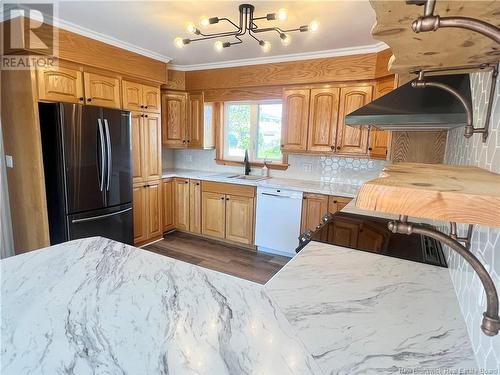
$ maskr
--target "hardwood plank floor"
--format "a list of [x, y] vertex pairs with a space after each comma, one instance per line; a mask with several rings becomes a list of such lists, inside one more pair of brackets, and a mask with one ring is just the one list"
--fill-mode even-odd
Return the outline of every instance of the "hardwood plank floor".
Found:
[[166, 235], [163, 240], [154, 243], [143, 247], [143, 249], [193, 264], [259, 283], [264, 284], [288, 262], [291, 258], [275, 255], [255, 252], [213, 240], [202, 238], [188, 234], [179, 232], [173, 232]]

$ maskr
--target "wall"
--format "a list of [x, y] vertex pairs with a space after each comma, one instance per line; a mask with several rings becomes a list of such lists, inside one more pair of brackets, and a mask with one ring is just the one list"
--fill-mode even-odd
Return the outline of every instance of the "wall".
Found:
[[[288, 169], [284, 171], [276, 170], [270, 170], [270, 176], [277, 178], [283, 178], [330, 182], [341, 182], [358, 185], [367, 180], [377, 177], [385, 164], [386, 161], [338, 157], [299, 155], [290, 155], [288, 160], [290, 165]], [[215, 160], [215, 150], [170, 150], [163, 148], [163, 168], [169, 168], [194, 169], [198, 169], [206, 171], [239, 173], [243, 172], [243, 168], [216, 164]], [[259, 174], [261, 169], [254, 169], [251, 174]]]
[[[493, 369], [500, 368], [500, 335], [490, 338], [483, 334], [480, 329], [482, 314], [486, 307], [485, 298], [482, 286], [477, 276], [469, 265], [462, 258], [449, 250], [447, 254], [450, 272], [475, 352], [479, 367]], [[468, 140], [463, 136], [464, 128], [458, 128], [449, 132], [445, 156], [445, 164], [471, 165], [480, 167], [500, 174], [500, 99], [499, 80], [497, 80], [497, 88], [494, 100], [490, 128], [490, 134], [486, 143], [482, 143], [482, 137], [477, 134]], [[471, 250], [485, 266], [490, 273], [498, 290], [500, 290], [500, 228], [489, 228], [476, 225], [474, 231]], [[490, 73], [475, 73], [470, 76], [474, 109], [474, 122], [476, 127], [483, 127], [486, 111], [491, 77]], [[465, 226], [461, 226], [463, 236]]]

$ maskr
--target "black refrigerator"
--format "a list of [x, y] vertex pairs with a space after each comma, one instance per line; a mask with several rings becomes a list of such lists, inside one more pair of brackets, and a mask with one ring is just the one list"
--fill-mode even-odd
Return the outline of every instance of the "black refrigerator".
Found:
[[75, 239], [96, 236], [101, 236], [129, 244], [133, 243], [131, 139], [131, 117], [130, 112], [120, 110], [64, 103], [39, 103], [39, 109], [45, 180], [51, 245]]

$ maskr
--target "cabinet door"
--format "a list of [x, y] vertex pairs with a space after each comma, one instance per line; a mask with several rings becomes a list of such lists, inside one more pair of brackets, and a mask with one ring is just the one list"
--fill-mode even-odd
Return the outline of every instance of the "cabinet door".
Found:
[[161, 179], [162, 170], [161, 163], [161, 127], [159, 114], [147, 113], [143, 114], [145, 146], [145, 170], [147, 174], [147, 180], [150, 181]]
[[167, 93], [162, 95], [162, 140], [163, 144], [169, 147], [175, 148], [186, 147], [186, 94], [179, 94]]
[[204, 118], [204, 105], [203, 94], [190, 94], [188, 102], [188, 119], [189, 124], [187, 138], [187, 143], [189, 148], [203, 148]]
[[142, 105], [144, 106], [144, 110], [150, 112], [159, 113], [161, 109], [160, 90], [158, 87], [143, 85], [142, 88]]
[[345, 124], [345, 116], [348, 114], [370, 102], [372, 98], [372, 86], [361, 86], [357, 87], [349, 87], [341, 88], [340, 95], [340, 106], [338, 123], [337, 140], [336, 152], [344, 154], [365, 155], [368, 153], [368, 128], [359, 126], [349, 126]]
[[222, 239], [225, 238], [225, 196], [224, 194], [209, 192], [202, 192], [202, 234], [205, 235]]
[[136, 244], [145, 241], [147, 238], [147, 215], [148, 217], [147, 208], [147, 189], [143, 185], [133, 186], [133, 215], [134, 237], [134, 244]]
[[163, 193], [162, 208], [162, 215], [163, 231], [165, 232], [174, 229], [175, 225], [174, 224], [174, 209], [173, 204], [174, 206], [173, 194], [174, 196], [173, 189], [173, 182], [172, 178], [167, 180], [163, 180], [162, 195]]
[[329, 231], [329, 241], [334, 244], [339, 246], [350, 247], [356, 248], [358, 240], [359, 228], [360, 224], [356, 222], [351, 222], [344, 220], [340, 222], [335, 222], [333, 225], [333, 231]]
[[174, 222], [176, 229], [188, 231], [189, 229], [189, 179], [175, 178], [174, 181]]
[[198, 180], [190, 180], [189, 189], [189, 203], [190, 207], [189, 212], [189, 231], [195, 233], [201, 234], [201, 182]]
[[54, 101], [72, 103], [83, 103], [83, 83], [82, 74], [80, 71], [61, 67], [57, 69], [41, 69], [37, 70], [38, 91], [38, 96], [40, 100]]
[[309, 109], [310, 93], [310, 89], [285, 89], [283, 96], [282, 146], [282, 151], [305, 151], [307, 147], [307, 136]]
[[159, 180], [158, 182], [154, 183], [150, 183], [146, 189], [147, 193], [148, 209], [148, 238], [152, 238], [160, 236], [162, 233], [162, 216], [161, 205], [162, 199], [161, 184]]
[[120, 108], [120, 81], [118, 78], [110, 77], [88, 72], [84, 72], [85, 99], [87, 104], [91, 105], [114, 108]]
[[133, 182], [134, 184], [143, 182], [146, 180], [147, 174], [145, 170], [145, 146], [144, 133], [143, 118], [141, 113], [137, 112], [131, 112], [132, 126], [132, 160]]
[[301, 229], [301, 234], [307, 230], [314, 230], [318, 224], [320, 224], [321, 220], [324, 215], [328, 213], [328, 196], [320, 194], [310, 194], [308, 193], [303, 196], [302, 216]]
[[122, 85], [123, 109], [133, 111], [142, 111], [144, 106], [142, 99], [143, 99], [143, 85], [133, 82], [123, 80]]
[[328, 199], [328, 211], [331, 213], [335, 213], [342, 210], [352, 199], [350, 198], [340, 197], [334, 196], [330, 196]]
[[307, 148], [309, 151], [324, 152], [333, 152], [335, 149], [339, 102], [339, 88], [327, 88], [323, 89], [312, 89], [311, 92], [309, 116], [308, 137]]
[[254, 200], [253, 198], [230, 195], [226, 195], [226, 229], [225, 238], [229, 240], [245, 244], [253, 244], [254, 224]]
[[[373, 128], [370, 131], [370, 139], [369, 152], [370, 158], [383, 159], [387, 159], [388, 149], [390, 138], [391, 132], [383, 130], [377, 130]], [[395, 88], [395, 76], [390, 76], [377, 81], [375, 93], [375, 98], [377, 99], [383, 96], [391, 91]]]

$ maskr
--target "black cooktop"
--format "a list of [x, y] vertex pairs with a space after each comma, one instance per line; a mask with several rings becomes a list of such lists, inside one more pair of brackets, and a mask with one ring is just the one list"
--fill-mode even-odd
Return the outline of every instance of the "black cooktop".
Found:
[[299, 252], [310, 240], [379, 254], [443, 267], [447, 266], [440, 243], [434, 239], [417, 234], [406, 235], [393, 233], [389, 230], [387, 225], [390, 220], [380, 218], [361, 215], [339, 212], [329, 215], [319, 224], [315, 231], [300, 235], [300, 244], [295, 252]]

